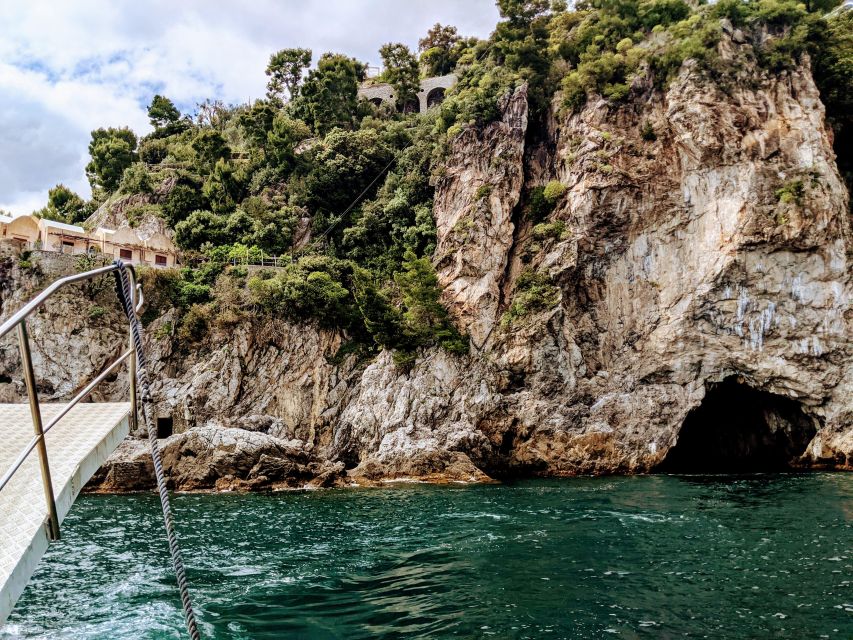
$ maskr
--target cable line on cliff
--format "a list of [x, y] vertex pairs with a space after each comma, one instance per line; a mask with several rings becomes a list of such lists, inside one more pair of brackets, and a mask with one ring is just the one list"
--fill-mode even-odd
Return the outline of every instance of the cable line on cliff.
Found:
[[317, 239], [318, 241], [326, 237], [336, 226], [342, 222], [347, 214], [354, 208], [373, 186], [387, 171], [400, 155], [409, 145], [398, 151], [379, 173], [376, 176], [362, 191], [339, 216], [337, 220], [330, 225]]

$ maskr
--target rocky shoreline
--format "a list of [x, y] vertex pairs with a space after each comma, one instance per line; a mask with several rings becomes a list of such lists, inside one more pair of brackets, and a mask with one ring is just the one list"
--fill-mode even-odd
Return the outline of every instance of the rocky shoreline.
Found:
[[[439, 242], [433, 259], [452, 319], [471, 339], [471, 353], [460, 357], [435, 348], [423, 351], [409, 369], [396, 365], [390, 353], [346, 355], [347, 336], [340, 332], [271, 318], [252, 318], [189, 346], [176, 338], [170, 311], [145, 327], [156, 413], [174, 432], [162, 441], [167, 469], [177, 490], [255, 490], [371, 484], [397, 479], [479, 482], [501, 477], [642, 473], [658, 470], [673, 449], [728, 447], [734, 458], [793, 468], [853, 469], [853, 320], [849, 199], [837, 169], [819, 95], [807, 66], [722, 91], [687, 62], [665, 94], [639, 85], [631, 91], [642, 98], [617, 108], [601, 99], [568, 116], [555, 109], [543, 119], [531, 123], [525, 86], [503, 98], [500, 119], [484, 127], [468, 127], [452, 141], [433, 201]], [[33, 320], [34, 355], [45, 400], [67, 397], [123, 345], [117, 314], [81, 314], [72, 296], [58, 301]], [[115, 452], [87, 488], [96, 491], [138, 490], [151, 486], [146, 445], [137, 432]], [[54, 272], [23, 267], [11, 253], [2, 259], [2, 313], [6, 315]], [[717, 419], [740, 397], [753, 420], [716, 444], [701, 427]], [[544, 221], [524, 215], [533, 189], [558, 181], [564, 190]], [[13, 345], [2, 345], [0, 394], [7, 402], [21, 397]], [[121, 374], [93, 396], [93, 400], [126, 398], [126, 376]], [[109, 290], [91, 293], [92, 304], [108, 307]], [[729, 57], [743, 44], [724, 38], [720, 50]], [[797, 198], [779, 196], [794, 184]]]

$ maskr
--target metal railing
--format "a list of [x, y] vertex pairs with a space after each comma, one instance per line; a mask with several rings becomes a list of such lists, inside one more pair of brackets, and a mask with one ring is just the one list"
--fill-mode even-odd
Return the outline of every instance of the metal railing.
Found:
[[[48, 512], [47, 528], [49, 539], [56, 540], [60, 539], [59, 524], [45, 440], [45, 436], [70, 410], [84, 399], [112, 372], [125, 360], [129, 361], [130, 417], [130, 430], [136, 429], [137, 407], [136, 376], [136, 356], [128, 329], [130, 347], [79, 392], [45, 425], [42, 420], [26, 322], [27, 318], [31, 315], [54, 294], [66, 285], [91, 279], [117, 271], [120, 267], [114, 263], [106, 266], [59, 279], [14, 314], [0, 326], [0, 340], [16, 328], [25, 386], [27, 391], [34, 431], [33, 437], [0, 479], [1, 492], [35, 448], [38, 452], [41, 475]], [[137, 312], [141, 309], [144, 299], [141, 287], [137, 282], [135, 271], [132, 266], [126, 265], [131, 277], [133, 297], [132, 303]]]
[[278, 268], [294, 262], [293, 257], [289, 254], [282, 256], [263, 256], [232, 258], [229, 263], [235, 266], [252, 266], [271, 267]]

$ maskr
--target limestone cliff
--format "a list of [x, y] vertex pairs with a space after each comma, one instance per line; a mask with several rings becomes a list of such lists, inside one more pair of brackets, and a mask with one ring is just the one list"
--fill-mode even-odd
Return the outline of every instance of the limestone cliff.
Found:
[[[850, 468], [853, 464], [853, 308], [851, 304], [851, 233], [847, 194], [837, 170], [817, 90], [806, 68], [722, 91], [688, 62], [665, 94], [639, 85], [631, 90], [641, 97], [617, 108], [602, 100], [568, 116], [556, 108], [542, 120], [530, 121], [524, 86], [502, 99], [500, 120], [481, 128], [467, 128], [451, 143], [446, 170], [436, 185], [437, 271], [453, 320], [471, 337], [471, 354], [460, 358], [437, 349], [422, 353], [410, 370], [402, 370], [386, 352], [368, 362], [336, 357], [343, 338], [337, 332], [256, 319], [190, 347], [171, 336], [168, 313], [148, 326], [147, 342], [153, 363], [157, 415], [173, 419], [175, 432], [165, 444], [167, 462], [177, 488], [276, 487], [407, 478], [478, 481], [508, 475], [562, 475], [684, 469], [717, 451], [744, 465]], [[47, 396], [67, 395], [107, 358], [107, 338], [121, 340], [108, 315], [92, 320], [73, 315], [67, 299], [32, 322], [43, 383]], [[146, 487], [150, 474], [140, 442], [128, 441], [98, 475], [96, 488], [114, 489]], [[533, 220], [526, 214], [534, 188], [556, 180], [566, 188], [545, 220]], [[526, 291], [525, 274], [536, 274], [549, 304], [528, 305], [526, 314], [505, 313]], [[57, 356], [46, 335], [59, 324], [75, 335], [71, 355]], [[4, 314], [27, 295], [19, 286], [3, 289]], [[1, 368], [15, 379], [14, 352], [0, 349]], [[11, 281], [26, 281], [11, 257], [3, 266]], [[119, 397], [125, 390], [121, 376], [102, 393]], [[6, 399], [20, 393], [14, 382], [3, 385]]]

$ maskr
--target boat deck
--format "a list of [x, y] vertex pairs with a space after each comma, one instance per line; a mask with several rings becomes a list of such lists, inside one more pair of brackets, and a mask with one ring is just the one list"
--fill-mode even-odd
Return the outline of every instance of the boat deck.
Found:
[[[45, 435], [57, 511], [61, 523], [81, 489], [128, 433], [129, 425], [130, 403], [89, 403], [76, 405]], [[49, 543], [46, 521], [48, 514], [40, 471], [38, 453], [34, 450], [0, 493], [0, 625], [6, 618], [24, 589]], [[34, 436], [29, 404], [0, 404], [0, 475], [8, 469]], [[41, 404], [42, 419], [46, 423], [62, 409], [63, 404]]]

